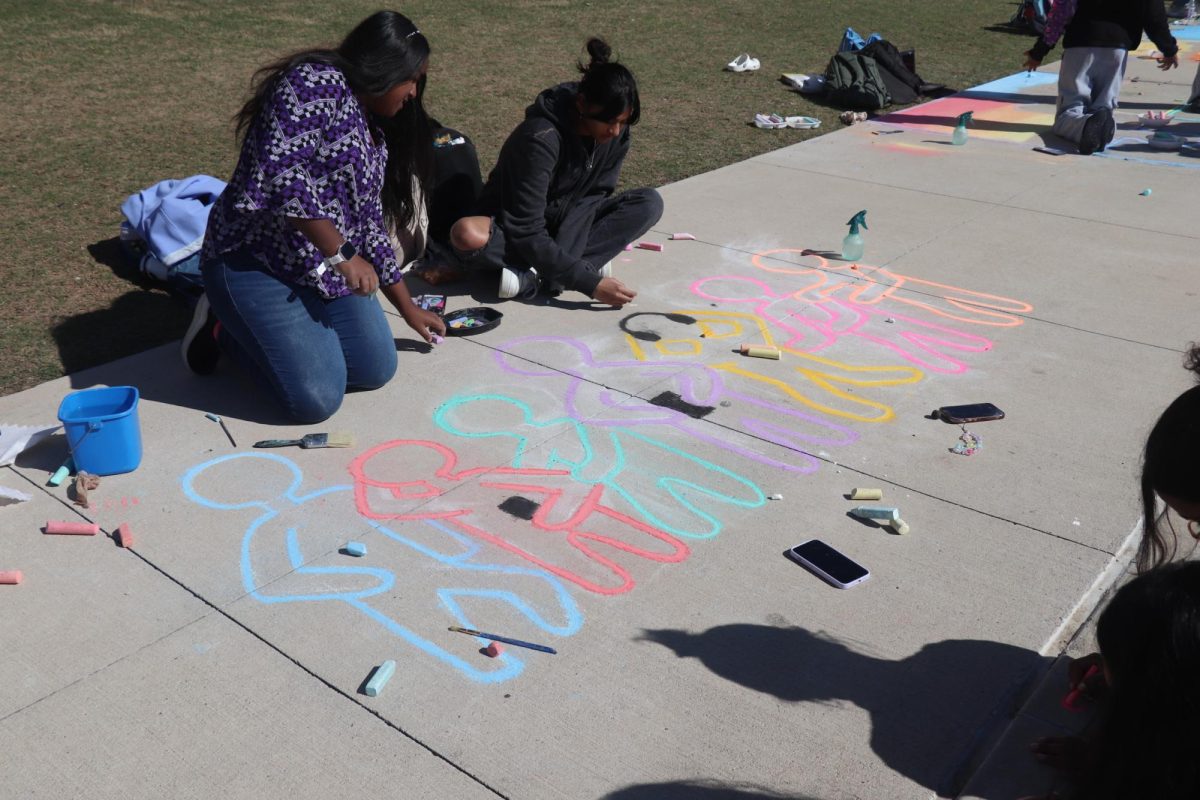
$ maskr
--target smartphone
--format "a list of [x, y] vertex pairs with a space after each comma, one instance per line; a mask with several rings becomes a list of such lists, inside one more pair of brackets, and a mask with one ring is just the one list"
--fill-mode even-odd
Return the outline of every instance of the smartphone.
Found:
[[820, 540], [813, 539], [802, 543], [788, 550], [787, 554], [790, 558], [838, 588], [849, 588], [866, 580], [871, 576], [867, 569]]
[[419, 295], [413, 298], [413, 302], [418, 307], [424, 310], [432, 311], [440, 316], [444, 314], [446, 303], [446, 297], [443, 295]]
[[991, 403], [979, 403], [954, 406], [945, 406], [938, 409], [936, 413], [939, 418], [947, 422], [957, 424], [1002, 419], [1006, 416], [1003, 411]]

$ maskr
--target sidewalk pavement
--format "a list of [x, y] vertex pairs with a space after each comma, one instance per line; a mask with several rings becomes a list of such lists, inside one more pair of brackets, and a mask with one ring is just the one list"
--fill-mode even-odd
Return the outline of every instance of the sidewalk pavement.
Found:
[[[614, 267], [640, 294], [621, 312], [562, 299], [500, 306], [505, 318], [495, 331], [426, 348], [393, 316], [401, 373], [381, 391], [351, 395], [333, 420], [312, 430], [284, 426], [251, 383], [226, 364], [209, 379], [185, 374], [171, 345], [0, 398], [0, 421], [49, 423], [67, 392], [98, 385], [137, 385], [144, 458], [136, 472], [104, 478], [86, 511], [45, 481], [67, 452], [61, 434], [22, 455], [0, 480], [35, 497], [1, 510], [0, 569], [23, 569], [24, 583], [0, 588], [0, 785], [10, 797], [565, 798], [1010, 798], [1054, 784], [1024, 752], [1029, 738], [1086, 722], [1057, 709], [1065, 652], [1126, 565], [1136, 530], [1138, 449], [1162, 406], [1189, 384], [1179, 354], [1195, 334], [1195, 161], [1128, 143], [1099, 158], [1035, 153], [1052, 118], [1054, 83], [1022, 75], [666, 186], [667, 215], [647, 238], [663, 251], [630, 250]], [[821, 538], [872, 570], [870, 581], [842, 592], [782, 556], [807, 538]], [[1162, 75], [1134, 59], [1123, 107], [1171, 108], [1184, 98], [1191, 71]], [[927, 417], [938, 406], [983, 401], [1000, 405], [1007, 418], [968, 426], [984, 443], [971, 457], [953, 453], [960, 429]], [[879, 486], [913, 529], [906, 537], [849, 515], [852, 487]], [[351, 431], [353, 448], [255, 451], [253, 441], [315, 431]], [[553, 646], [556, 656], [511, 646], [494, 660], [454, 624]], [[867, 208], [866, 259], [852, 265], [837, 258], [847, 219]], [[946, 117], [963, 104], [980, 104], [969, 144], [951, 148]], [[103, 536], [44, 536], [48, 519], [94, 520]], [[462, 286], [449, 309], [495, 300], [493, 286]], [[387, 659], [397, 672], [376, 698], [363, 693], [366, 678]], [[779, 361], [741, 356], [739, 343], [777, 345]], [[124, 522], [137, 537], [131, 550], [116, 547], [111, 535]], [[368, 546], [362, 559], [340, 551], [351, 540]], [[236, 448], [205, 412], [223, 416]]]

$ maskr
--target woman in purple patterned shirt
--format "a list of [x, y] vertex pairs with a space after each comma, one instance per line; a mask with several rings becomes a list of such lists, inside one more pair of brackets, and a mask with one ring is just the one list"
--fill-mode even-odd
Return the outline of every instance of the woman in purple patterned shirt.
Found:
[[213, 372], [222, 352], [265, 380], [289, 417], [301, 423], [320, 423], [338, 410], [346, 391], [377, 389], [393, 377], [398, 361], [387, 318], [373, 294], [379, 289], [412, 328], [427, 341], [446, 331], [440, 316], [416, 307], [402, 281], [401, 266], [389, 238], [389, 222], [401, 230], [420, 218], [432, 162], [431, 128], [422, 104], [430, 47], [413, 22], [397, 12], [380, 11], [360, 23], [335, 50], [305, 50], [260, 69], [254, 93], [236, 116], [243, 146], [233, 177], [211, 212], [200, 264], [206, 289], [181, 347], [187, 367], [199, 375]]

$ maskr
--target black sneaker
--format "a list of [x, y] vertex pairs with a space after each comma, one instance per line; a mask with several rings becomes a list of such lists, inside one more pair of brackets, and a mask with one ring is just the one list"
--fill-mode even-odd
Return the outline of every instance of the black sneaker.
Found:
[[219, 321], [212, 312], [206, 295], [202, 294], [198, 299], [191, 323], [181, 343], [181, 354], [186, 367], [192, 372], [198, 375], [208, 375], [215, 371], [221, 352], [214, 332]]
[[1085, 122], [1082, 131], [1078, 147], [1080, 155], [1090, 155], [1104, 148], [1107, 143], [1105, 139], [1105, 134], [1112, 122], [1111, 112], [1107, 109], [1102, 109], [1091, 114]]
[[1103, 132], [1103, 143], [1099, 149], [1102, 151], [1114, 140], [1116, 129], [1116, 122], [1110, 110], [1104, 108], [1103, 112], [1106, 116]]
[[528, 299], [536, 296], [540, 288], [540, 283], [536, 269], [532, 268], [523, 269], [507, 267], [501, 269], [501, 277], [498, 294], [501, 299], [510, 299], [515, 298]]

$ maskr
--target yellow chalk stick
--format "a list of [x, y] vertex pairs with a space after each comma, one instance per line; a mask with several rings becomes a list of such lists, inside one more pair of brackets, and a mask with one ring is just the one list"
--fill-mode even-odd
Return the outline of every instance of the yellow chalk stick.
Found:
[[897, 535], [907, 535], [910, 531], [910, 526], [902, 520], [896, 519], [888, 523]]
[[850, 499], [855, 500], [881, 500], [883, 496], [883, 489], [871, 488], [860, 488], [853, 488], [850, 494]]
[[781, 351], [777, 348], [770, 346], [758, 346], [743, 344], [740, 347], [740, 352], [744, 355], [760, 358], [779, 360], [781, 357]]

